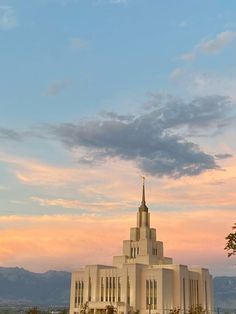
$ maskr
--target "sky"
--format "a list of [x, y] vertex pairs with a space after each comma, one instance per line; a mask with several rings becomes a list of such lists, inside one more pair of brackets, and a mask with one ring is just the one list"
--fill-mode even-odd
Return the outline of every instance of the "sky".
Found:
[[136, 225], [136, 213], [141, 201], [141, 175], [146, 177], [146, 196], [151, 218], [151, 226], [157, 228], [157, 239], [164, 242], [165, 255], [173, 258], [175, 263], [208, 267], [213, 275], [236, 275], [235, 257], [227, 258], [225, 238], [235, 222], [236, 194], [236, 60], [236, 0], [21, 0], [0, 0], [0, 267], [23, 267], [31, 271], [42, 272], [52, 269], [73, 271], [87, 264], [112, 264], [112, 255], [121, 255], [122, 240], [129, 238], [129, 229]]

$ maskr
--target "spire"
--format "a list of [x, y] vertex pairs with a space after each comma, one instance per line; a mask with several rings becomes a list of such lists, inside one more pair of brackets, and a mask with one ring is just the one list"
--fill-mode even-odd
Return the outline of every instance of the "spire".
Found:
[[148, 212], [148, 207], [146, 206], [145, 193], [145, 177], [143, 176], [142, 178], [143, 182], [142, 197], [141, 206], [140, 204], [139, 211], [143, 211]]

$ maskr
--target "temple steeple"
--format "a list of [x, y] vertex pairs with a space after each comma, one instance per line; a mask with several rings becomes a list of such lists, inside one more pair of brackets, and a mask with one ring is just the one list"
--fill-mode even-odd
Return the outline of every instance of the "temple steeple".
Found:
[[148, 207], [146, 206], [145, 193], [145, 177], [142, 177], [143, 182], [142, 193], [142, 199], [141, 204], [139, 208], [139, 211], [143, 211], [148, 212]]

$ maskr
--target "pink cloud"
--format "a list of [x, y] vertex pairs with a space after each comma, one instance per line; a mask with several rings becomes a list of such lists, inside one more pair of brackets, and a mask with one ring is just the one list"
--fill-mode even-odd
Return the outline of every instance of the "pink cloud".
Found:
[[[0, 232], [0, 257], [2, 266], [21, 266], [36, 271], [44, 271], [48, 269], [63, 269], [72, 270], [86, 264], [102, 263], [111, 264], [113, 255], [121, 254], [122, 240], [129, 238], [129, 228], [136, 225], [136, 214], [132, 213], [124, 216], [105, 218], [97, 216], [71, 216], [67, 215], [57, 216], [13, 216], [0, 218], [0, 226], [4, 226]], [[235, 216], [233, 211], [209, 211], [203, 210], [196, 212], [166, 212], [152, 213], [152, 226], [156, 227], [158, 239], [164, 241], [166, 255], [172, 257], [178, 262], [186, 264], [200, 264], [204, 266], [214, 266], [214, 271], [217, 272], [217, 267], [224, 267], [226, 273], [231, 261], [227, 259], [226, 254], [223, 249], [225, 244], [225, 235], [229, 232]]]

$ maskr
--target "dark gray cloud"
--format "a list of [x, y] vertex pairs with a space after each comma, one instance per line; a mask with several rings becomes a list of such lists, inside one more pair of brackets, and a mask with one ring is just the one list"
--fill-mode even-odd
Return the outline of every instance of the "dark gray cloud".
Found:
[[13, 129], [8, 128], [0, 127], [0, 140], [6, 140], [17, 141], [21, 141], [22, 139], [22, 134], [19, 132]]
[[172, 98], [164, 101], [155, 96], [148, 104], [145, 111], [135, 116], [120, 116], [116, 114], [110, 113], [95, 120], [77, 123], [66, 123], [58, 125], [50, 126], [50, 131], [68, 147], [73, 149], [83, 147], [89, 151], [89, 157], [85, 156], [79, 161], [86, 162], [92, 162], [108, 158], [117, 157], [126, 160], [134, 160], [143, 172], [150, 174], [162, 176], [166, 175], [171, 177], [192, 176], [197, 175], [205, 171], [219, 168], [215, 161], [215, 157], [201, 150], [200, 147], [188, 139], [187, 135], [191, 129], [199, 130], [203, 133], [203, 128], [209, 135], [209, 130], [222, 128], [227, 123], [231, 109], [231, 104], [230, 100], [224, 97], [215, 96], [213, 97], [197, 98], [188, 103]]
[[216, 154], [215, 157], [217, 159], [226, 159], [231, 158], [234, 156], [232, 154], [226, 153], [222, 153], [220, 154]]
[[227, 126], [232, 118], [231, 116], [232, 112], [232, 103], [229, 97], [221, 96], [215, 96], [197, 97], [191, 101], [186, 102], [181, 99], [175, 98], [171, 96], [163, 96], [158, 94], [152, 96], [151, 100], [146, 105], [146, 109], [149, 110], [151, 115], [155, 115], [157, 121], [163, 129], [176, 129], [185, 128], [185, 135], [195, 135], [204, 131], [207, 136], [206, 130], [213, 132], [218, 131], [225, 126]]

